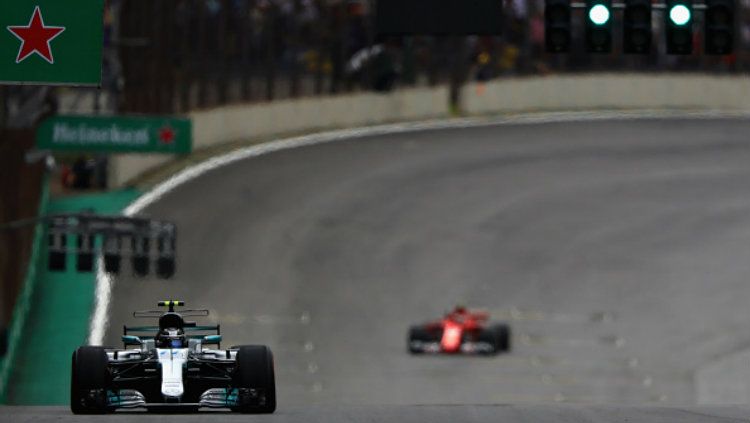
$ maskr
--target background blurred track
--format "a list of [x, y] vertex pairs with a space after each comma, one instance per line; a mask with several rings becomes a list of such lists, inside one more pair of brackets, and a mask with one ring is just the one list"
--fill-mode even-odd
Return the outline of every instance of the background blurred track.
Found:
[[410, 423], [439, 422], [471, 422], [475, 423], [514, 422], [639, 423], [703, 423], [707, 422], [734, 423], [747, 422], [748, 408], [735, 406], [674, 408], [653, 407], [579, 406], [476, 406], [467, 405], [463, 406], [337, 406], [285, 407], [272, 415], [260, 416], [239, 415], [222, 412], [208, 412], [197, 414], [169, 416], [162, 414], [147, 414], [143, 412], [119, 413], [114, 416], [73, 416], [65, 407], [0, 407], [0, 422], [27, 423], [57, 423], [70, 421], [153, 422], [171, 421], [184, 423], [223, 422], [286, 422], [290, 423], [377, 422]]
[[[695, 402], [693, 373], [700, 365], [750, 345], [747, 275], [750, 270], [750, 122], [735, 120], [694, 121], [674, 119], [504, 126], [420, 132], [360, 139], [279, 152], [229, 165], [181, 186], [145, 211], [148, 215], [176, 221], [180, 230], [177, 279], [169, 282], [121, 277], [116, 283], [106, 344], [118, 345], [122, 323], [132, 323], [131, 311], [153, 307], [158, 299], [181, 298], [190, 306], [211, 308], [228, 344], [267, 343], [275, 350], [280, 408], [318, 404], [484, 404], [562, 402], [630, 404], [687, 404]], [[515, 351], [497, 358], [411, 357], [406, 353], [405, 336], [408, 325], [435, 317], [456, 302], [491, 309], [496, 317], [513, 322]]]

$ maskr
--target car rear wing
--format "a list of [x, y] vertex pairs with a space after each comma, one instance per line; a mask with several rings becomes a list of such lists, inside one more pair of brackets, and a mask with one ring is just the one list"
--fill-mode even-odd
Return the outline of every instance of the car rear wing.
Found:
[[[189, 336], [191, 332], [215, 332], [216, 335], [220, 335], [220, 325], [198, 325], [194, 322], [185, 322], [184, 331]], [[126, 335], [134, 333], [149, 334], [155, 334], [159, 332], [160, 328], [157, 326], [129, 326], [125, 325], [123, 328], [123, 335]], [[202, 337], [203, 335], [196, 334], [194, 337]]]
[[[144, 310], [142, 311], [137, 311], [133, 312], [133, 317], [138, 318], [159, 318], [165, 313], [160, 310]], [[209, 310], [205, 309], [195, 309], [193, 310], [180, 310], [179, 313], [181, 316], [190, 317], [206, 317], [210, 315]]]

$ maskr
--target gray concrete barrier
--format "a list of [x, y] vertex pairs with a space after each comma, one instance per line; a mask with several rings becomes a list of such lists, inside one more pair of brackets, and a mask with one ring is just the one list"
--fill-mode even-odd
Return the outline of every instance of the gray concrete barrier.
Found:
[[511, 78], [484, 83], [472, 83], [465, 86], [461, 94], [463, 112], [471, 115], [495, 113], [515, 113], [527, 111], [549, 111], [615, 109], [690, 109], [713, 110], [750, 110], [750, 78], [746, 76], [671, 75], [623, 74], [585, 74], [563, 76]]
[[[355, 94], [331, 97], [288, 100], [262, 104], [227, 106], [209, 110], [190, 113], [194, 128], [194, 149], [206, 148], [233, 141], [330, 128], [342, 128], [371, 125], [401, 121], [414, 121], [449, 116], [448, 91], [445, 87], [400, 90], [386, 95], [369, 93]], [[110, 184], [115, 187], [122, 186], [140, 174], [173, 159], [169, 156], [147, 155], [118, 155], [110, 161]]]
[[[468, 83], [462, 90], [461, 111], [468, 115], [507, 114], [535, 111], [557, 111], [611, 109], [678, 109], [740, 111], [750, 111], [750, 77], [740, 76], [617, 74], [589, 74], [540, 77], [508, 78], [485, 83]], [[289, 100], [263, 104], [229, 106], [191, 113], [194, 124], [194, 149], [202, 149], [233, 141], [323, 129], [363, 126], [402, 121], [412, 121], [450, 116], [447, 87], [402, 90], [386, 95], [367, 93], [320, 98]], [[131, 155], [119, 155], [111, 161], [110, 179], [112, 186], [123, 186], [137, 176], [170, 160], [169, 156]]]

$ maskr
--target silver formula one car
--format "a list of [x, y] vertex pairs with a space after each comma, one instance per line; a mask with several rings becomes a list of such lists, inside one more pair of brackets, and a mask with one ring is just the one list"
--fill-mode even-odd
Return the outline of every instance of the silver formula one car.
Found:
[[196, 411], [202, 407], [225, 408], [244, 413], [274, 413], [276, 406], [274, 364], [271, 350], [265, 346], [243, 346], [221, 349], [220, 326], [201, 326], [183, 319], [189, 316], [208, 316], [208, 310], [187, 310], [177, 313], [174, 308], [185, 304], [179, 301], [162, 301], [159, 306], [168, 307], [168, 311], [143, 311], [133, 313], [134, 317], [158, 318], [158, 326], [124, 327], [123, 349], [88, 346], [79, 347], [72, 356], [71, 409], [74, 414], [102, 414], [122, 408], [145, 408], [149, 410], [165, 410]]

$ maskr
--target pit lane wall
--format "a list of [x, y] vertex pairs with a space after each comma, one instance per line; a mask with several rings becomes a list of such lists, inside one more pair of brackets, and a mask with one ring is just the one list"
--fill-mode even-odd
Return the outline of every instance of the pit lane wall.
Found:
[[[462, 88], [460, 110], [465, 115], [511, 114], [533, 111], [558, 111], [612, 109], [680, 109], [734, 111], [750, 111], [750, 78], [746, 76], [726, 76], [687, 74], [650, 75], [646, 74], [580, 74], [540, 77], [506, 78], [486, 83], [468, 83]], [[250, 105], [237, 105], [190, 113], [194, 126], [194, 149], [203, 149], [234, 141], [245, 141], [277, 135], [405, 121], [411, 121], [449, 117], [451, 112], [447, 87], [398, 90], [386, 95], [367, 93], [324, 98], [311, 98]], [[146, 171], [156, 168], [172, 159], [164, 156], [120, 155], [111, 160], [110, 177], [113, 187], [121, 187]]]

